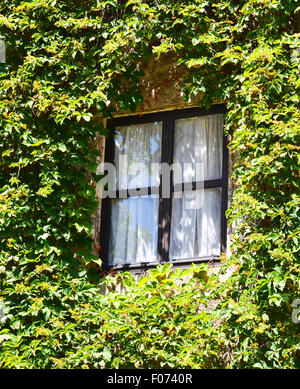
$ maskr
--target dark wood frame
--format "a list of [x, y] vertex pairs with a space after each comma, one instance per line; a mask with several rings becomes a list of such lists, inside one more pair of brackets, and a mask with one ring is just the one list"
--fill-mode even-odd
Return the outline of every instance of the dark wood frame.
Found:
[[[213, 106], [208, 110], [201, 108], [189, 108], [177, 110], [145, 114], [141, 116], [132, 116], [120, 117], [108, 120], [107, 127], [110, 131], [109, 137], [106, 139], [105, 154], [105, 161], [113, 163], [114, 159], [114, 131], [115, 127], [135, 124], [139, 124], [162, 121], [162, 139], [161, 162], [167, 162], [170, 166], [173, 162], [174, 130], [175, 124], [175, 120], [185, 118], [210, 115], [221, 113], [226, 114], [226, 108], [224, 104], [218, 104]], [[142, 272], [159, 264], [169, 262], [169, 244], [171, 223], [172, 203], [172, 194], [169, 198], [159, 198], [158, 254], [158, 262], [126, 264], [122, 265], [108, 266], [108, 257], [110, 232], [111, 202], [109, 197], [102, 200], [101, 212], [100, 251], [99, 255], [103, 262], [103, 267], [107, 269], [112, 268], [119, 270], [129, 270], [135, 272]], [[221, 252], [226, 252], [226, 246], [227, 224], [225, 216], [225, 212], [227, 208], [228, 184], [228, 157], [227, 138], [223, 134], [223, 147], [222, 178], [215, 180], [208, 180], [204, 181], [204, 188], [222, 188], [221, 213]], [[215, 257], [202, 257], [170, 261], [176, 266], [186, 266], [192, 263], [215, 260], [218, 258]], [[149, 187], [139, 189], [145, 193], [151, 194], [154, 188]], [[170, 180], [171, 194], [175, 191], [171, 171]], [[162, 180], [160, 180], [159, 194], [161, 194], [162, 190]], [[119, 190], [113, 193], [117, 199], [120, 194]], [[194, 190], [197, 183], [193, 181], [192, 185]], [[162, 226], [162, 220], [164, 220], [164, 226]]]

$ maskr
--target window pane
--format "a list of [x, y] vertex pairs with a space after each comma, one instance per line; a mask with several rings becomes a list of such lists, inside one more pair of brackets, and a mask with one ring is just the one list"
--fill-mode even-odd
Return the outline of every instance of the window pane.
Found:
[[[175, 121], [174, 157], [174, 162], [178, 162], [182, 168], [182, 173], [174, 174], [174, 184], [179, 183], [215, 179], [221, 178], [222, 172], [223, 127], [223, 115], [220, 114], [191, 118], [180, 119]], [[196, 164], [200, 165], [196, 176]]]
[[127, 199], [112, 200], [111, 227], [109, 257], [109, 264], [113, 265], [129, 263], [148, 262], [153, 262], [157, 261], [158, 220], [158, 209], [159, 201], [158, 196], [148, 196], [130, 197]]
[[181, 198], [173, 198], [172, 207], [172, 220], [171, 229], [170, 252], [170, 259], [184, 259], [211, 256], [212, 255], [220, 256], [221, 236], [221, 188], [190, 191], [184, 191]]
[[159, 167], [158, 165], [161, 161], [161, 149], [162, 127], [162, 122], [155, 122], [153, 123], [132, 125], [124, 127], [117, 127], [115, 135], [115, 165], [117, 172], [117, 189], [131, 189], [139, 187], [159, 186]]

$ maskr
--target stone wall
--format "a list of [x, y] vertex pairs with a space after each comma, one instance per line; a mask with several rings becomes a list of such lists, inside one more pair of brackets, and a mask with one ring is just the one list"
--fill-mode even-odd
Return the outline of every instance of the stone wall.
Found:
[[[182, 82], [184, 77], [187, 73], [187, 69], [182, 65], [177, 66], [177, 57], [166, 54], [158, 58], [152, 58], [142, 63], [138, 64], [139, 68], [144, 74], [140, 82], [139, 87], [143, 94], [144, 101], [137, 109], [137, 113], [139, 114], [186, 108], [196, 106], [199, 104], [200, 97], [187, 101], [184, 100], [184, 95], [182, 91]], [[130, 112], [119, 112], [115, 117], [131, 115], [134, 113]]]

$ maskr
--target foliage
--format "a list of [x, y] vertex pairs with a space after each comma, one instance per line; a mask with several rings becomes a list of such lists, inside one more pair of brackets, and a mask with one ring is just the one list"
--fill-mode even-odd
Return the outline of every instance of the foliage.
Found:
[[[1, 158], [0, 197], [0, 288], [5, 314], [0, 327], [1, 367], [58, 367], [61, 362], [69, 367], [80, 366], [83, 360], [88, 367], [117, 366], [156, 366], [205, 367], [226, 365], [232, 367], [299, 367], [299, 325], [291, 321], [293, 300], [299, 296], [299, 199], [297, 192], [299, 181], [299, 61], [297, 23], [297, 2], [293, 0], [258, 0], [236, 1], [223, 0], [165, 1], [119, 0], [99, 1], [36, 0], [28, 1], [2, 0], [0, 7], [0, 34], [5, 40], [7, 48], [7, 64], [0, 64], [0, 140]], [[215, 101], [225, 101], [227, 105], [226, 130], [231, 139], [230, 148], [238, 156], [234, 176], [236, 190], [228, 217], [235, 230], [231, 258], [225, 262], [224, 269], [234, 267], [235, 271], [225, 282], [206, 281], [207, 298], [221, 300], [213, 313], [197, 313], [194, 303], [203, 290], [203, 284], [197, 285], [197, 277], [183, 288], [174, 286], [173, 275], [165, 282], [158, 282], [153, 271], [145, 284], [123, 296], [114, 292], [102, 298], [97, 294], [96, 277], [91, 264], [96, 258], [91, 255], [91, 215], [96, 208], [95, 193], [86, 176], [96, 168], [96, 153], [90, 144], [96, 133], [105, 134], [105, 129], [90, 119], [97, 113], [109, 118], [116, 108], [135, 110], [142, 100], [138, 85], [141, 75], [139, 63], [152, 55], [159, 56], [171, 51], [190, 71], [181, 82], [186, 96], [201, 95], [201, 105], [208, 107]], [[207, 341], [217, 337], [212, 324], [216, 318], [220, 324], [219, 332], [231, 358], [219, 361], [220, 340], [215, 344]], [[174, 309], [178, 327], [171, 329], [173, 318], [164, 316], [168, 306]], [[193, 332], [188, 324], [193, 316], [199, 320], [197, 331]], [[144, 307], [156, 294], [164, 297]], [[79, 307], [83, 307], [84, 319], [78, 318]], [[100, 357], [91, 357], [94, 349], [99, 351]], [[155, 316], [151, 306], [163, 314]], [[88, 359], [79, 353], [87, 349]], [[152, 321], [154, 332], [145, 324]], [[181, 315], [176, 309], [182, 304]]]
[[169, 263], [147, 272], [149, 273], [138, 281], [129, 273], [120, 274], [116, 277], [108, 277], [105, 284], [109, 292], [100, 300], [100, 309], [89, 306], [85, 309], [78, 307], [77, 312], [81, 325], [96, 324], [95, 319], [98, 324], [94, 333], [89, 331], [89, 339], [79, 335], [81, 346], [76, 352], [67, 352], [66, 358], [62, 362], [64, 367], [129, 368], [183, 368], [224, 367], [226, 358], [224, 350], [225, 337], [219, 331], [213, 311], [208, 310], [211, 299], [205, 293], [213, 282], [207, 283], [207, 271], [206, 266], [195, 266], [190, 269], [173, 271]]

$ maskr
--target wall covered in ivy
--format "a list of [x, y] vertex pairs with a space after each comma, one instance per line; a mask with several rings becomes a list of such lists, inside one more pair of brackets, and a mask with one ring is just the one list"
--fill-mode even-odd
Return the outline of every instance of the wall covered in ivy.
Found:
[[[299, 42], [297, 1], [275, 0], [222, 1], [204, 0], [185, 1], [99, 0], [75, 1], [38, 0], [26, 1], [2, 0], [0, 7], [0, 35], [6, 42], [6, 63], [0, 65], [0, 142], [1, 162], [0, 191], [0, 288], [1, 292], [0, 363], [1, 367], [191, 367], [299, 367], [299, 321], [295, 315], [296, 301], [299, 296], [299, 203]], [[165, 55], [175, 56], [177, 68], [183, 68], [181, 91], [187, 100], [197, 97], [200, 105], [208, 108], [215, 100], [227, 103], [226, 132], [231, 140], [229, 148], [239, 156], [233, 178], [236, 189], [231, 207], [227, 214], [229, 221], [237, 225], [231, 248], [232, 256], [224, 261], [222, 272], [229, 266], [235, 268], [233, 275], [223, 282], [219, 276], [206, 277], [206, 269], [191, 270], [196, 274], [180, 291], [173, 283], [173, 274], [168, 267], [155, 271], [137, 287], [128, 274], [128, 293], [122, 296], [115, 292], [110, 278], [111, 294], [98, 296], [99, 275], [94, 271], [100, 260], [92, 254], [92, 230], [91, 215], [96, 211], [95, 189], [86, 178], [88, 173], [96, 171], [99, 154], [91, 144], [96, 134], [105, 135], [108, 131], [91, 119], [98, 115], [108, 119], [116, 110], [136, 112], [137, 107], [147, 106], [140, 87], [143, 76], [142, 62]], [[211, 314], [205, 311], [199, 316], [191, 307], [208, 305], [211, 299], [220, 301]], [[156, 309], [143, 310], [145, 302]]]

